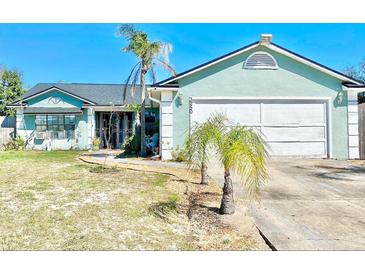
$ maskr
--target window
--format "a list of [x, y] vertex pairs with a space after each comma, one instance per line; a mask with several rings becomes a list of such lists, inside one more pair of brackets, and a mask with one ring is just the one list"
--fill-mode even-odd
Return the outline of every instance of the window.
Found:
[[64, 118], [64, 122], [65, 128], [66, 138], [71, 139], [75, 138], [74, 137], [75, 127], [75, 115], [65, 115]]
[[145, 114], [145, 129], [146, 135], [152, 136], [154, 133], [158, 133], [159, 129], [158, 118], [158, 114], [153, 111], [146, 111]]
[[278, 67], [277, 63], [273, 56], [266, 52], [260, 51], [259, 52], [255, 52], [248, 57], [244, 65], [245, 70], [246, 69], [277, 69]]
[[36, 132], [44, 132], [48, 131], [50, 139], [73, 139], [75, 130], [75, 115], [36, 115]]
[[36, 118], [36, 122], [35, 120], [36, 126], [36, 131], [39, 132], [45, 132], [47, 129], [47, 119], [46, 115], [37, 115]]

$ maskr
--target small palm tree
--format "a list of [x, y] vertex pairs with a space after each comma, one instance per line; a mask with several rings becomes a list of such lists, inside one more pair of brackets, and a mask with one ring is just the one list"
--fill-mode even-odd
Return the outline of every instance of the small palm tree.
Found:
[[242, 126], [234, 126], [229, 129], [227, 128], [218, 135], [216, 135], [216, 140], [217, 154], [221, 164], [224, 169], [224, 181], [223, 194], [219, 211], [222, 214], [233, 214], [235, 211], [231, 173], [235, 173], [239, 176], [245, 187], [250, 198], [256, 198], [263, 184], [267, 179], [268, 175], [266, 165], [268, 154], [266, 148], [265, 142], [261, 136], [253, 130]]
[[220, 133], [224, 129], [227, 119], [224, 115], [220, 115], [216, 114], [218, 115], [213, 115], [204, 123], [199, 124], [197, 123], [193, 126], [192, 131], [186, 142], [185, 146], [186, 150], [187, 157], [187, 161], [189, 168], [201, 168], [201, 184], [208, 184], [208, 180], [207, 167], [211, 156], [210, 154], [214, 141]]
[[140, 114], [141, 123], [140, 127], [141, 133], [141, 156], [145, 156], [146, 151], [145, 142], [145, 109], [146, 87], [146, 76], [148, 72], [152, 78], [152, 82], [155, 83], [156, 79], [156, 73], [155, 66], [159, 65], [166, 70], [170, 72], [174, 75], [176, 75], [175, 71], [169, 63], [168, 57], [173, 48], [170, 44], [159, 41], [150, 41], [147, 34], [141, 31], [136, 30], [132, 25], [124, 24], [119, 29], [119, 35], [123, 37], [128, 41], [128, 45], [121, 50], [127, 52], [132, 52], [139, 60], [135, 66], [132, 69], [126, 81], [123, 97], [123, 102], [125, 100], [129, 85], [131, 94], [134, 95], [138, 82], [141, 86], [141, 116]]

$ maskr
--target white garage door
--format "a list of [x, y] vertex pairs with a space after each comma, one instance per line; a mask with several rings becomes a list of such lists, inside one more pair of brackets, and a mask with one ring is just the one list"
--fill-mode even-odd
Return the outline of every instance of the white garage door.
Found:
[[268, 144], [271, 155], [306, 156], [327, 157], [327, 128], [326, 105], [325, 101], [315, 100], [294, 100], [288, 99], [272, 100], [274, 99], [260, 100], [214, 99], [193, 99], [191, 109], [191, 123], [205, 121], [212, 113], [216, 112], [225, 113], [229, 119], [235, 123], [255, 128], [263, 133], [263, 135]]

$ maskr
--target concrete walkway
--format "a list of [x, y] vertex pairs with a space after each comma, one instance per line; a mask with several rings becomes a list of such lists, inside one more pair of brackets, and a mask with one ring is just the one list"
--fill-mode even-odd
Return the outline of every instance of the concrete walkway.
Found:
[[117, 158], [118, 154], [113, 151], [102, 150], [100, 151], [96, 151], [87, 155], [91, 157], [91, 159], [99, 160], [104, 160], [105, 158], [109, 162], [128, 164], [136, 165], [153, 166], [167, 167], [176, 168], [186, 169], [187, 168], [186, 164], [182, 163], [174, 162], [162, 161], [158, 160], [156, 161], [149, 159], [135, 157], [127, 158]]

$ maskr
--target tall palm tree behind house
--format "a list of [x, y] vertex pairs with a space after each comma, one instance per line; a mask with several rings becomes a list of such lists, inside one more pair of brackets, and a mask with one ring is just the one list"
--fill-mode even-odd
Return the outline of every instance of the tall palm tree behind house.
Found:
[[125, 52], [131, 52], [137, 57], [138, 61], [131, 71], [126, 81], [123, 94], [123, 101], [125, 101], [126, 93], [130, 91], [133, 96], [138, 84], [140, 84], [141, 92], [141, 96], [140, 100], [141, 104], [141, 113], [140, 117], [141, 121], [140, 130], [141, 136], [140, 155], [144, 157], [146, 153], [145, 138], [145, 112], [146, 86], [146, 75], [149, 74], [153, 83], [156, 83], [156, 66], [159, 66], [168, 71], [173, 75], [176, 75], [175, 71], [169, 63], [169, 55], [172, 50], [172, 45], [161, 41], [150, 41], [146, 33], [135, 29], [131, 24], [123, 24], [118, 31], [120, 36], [124, 37], [128, 41], [128, 45], [122, 49]]

